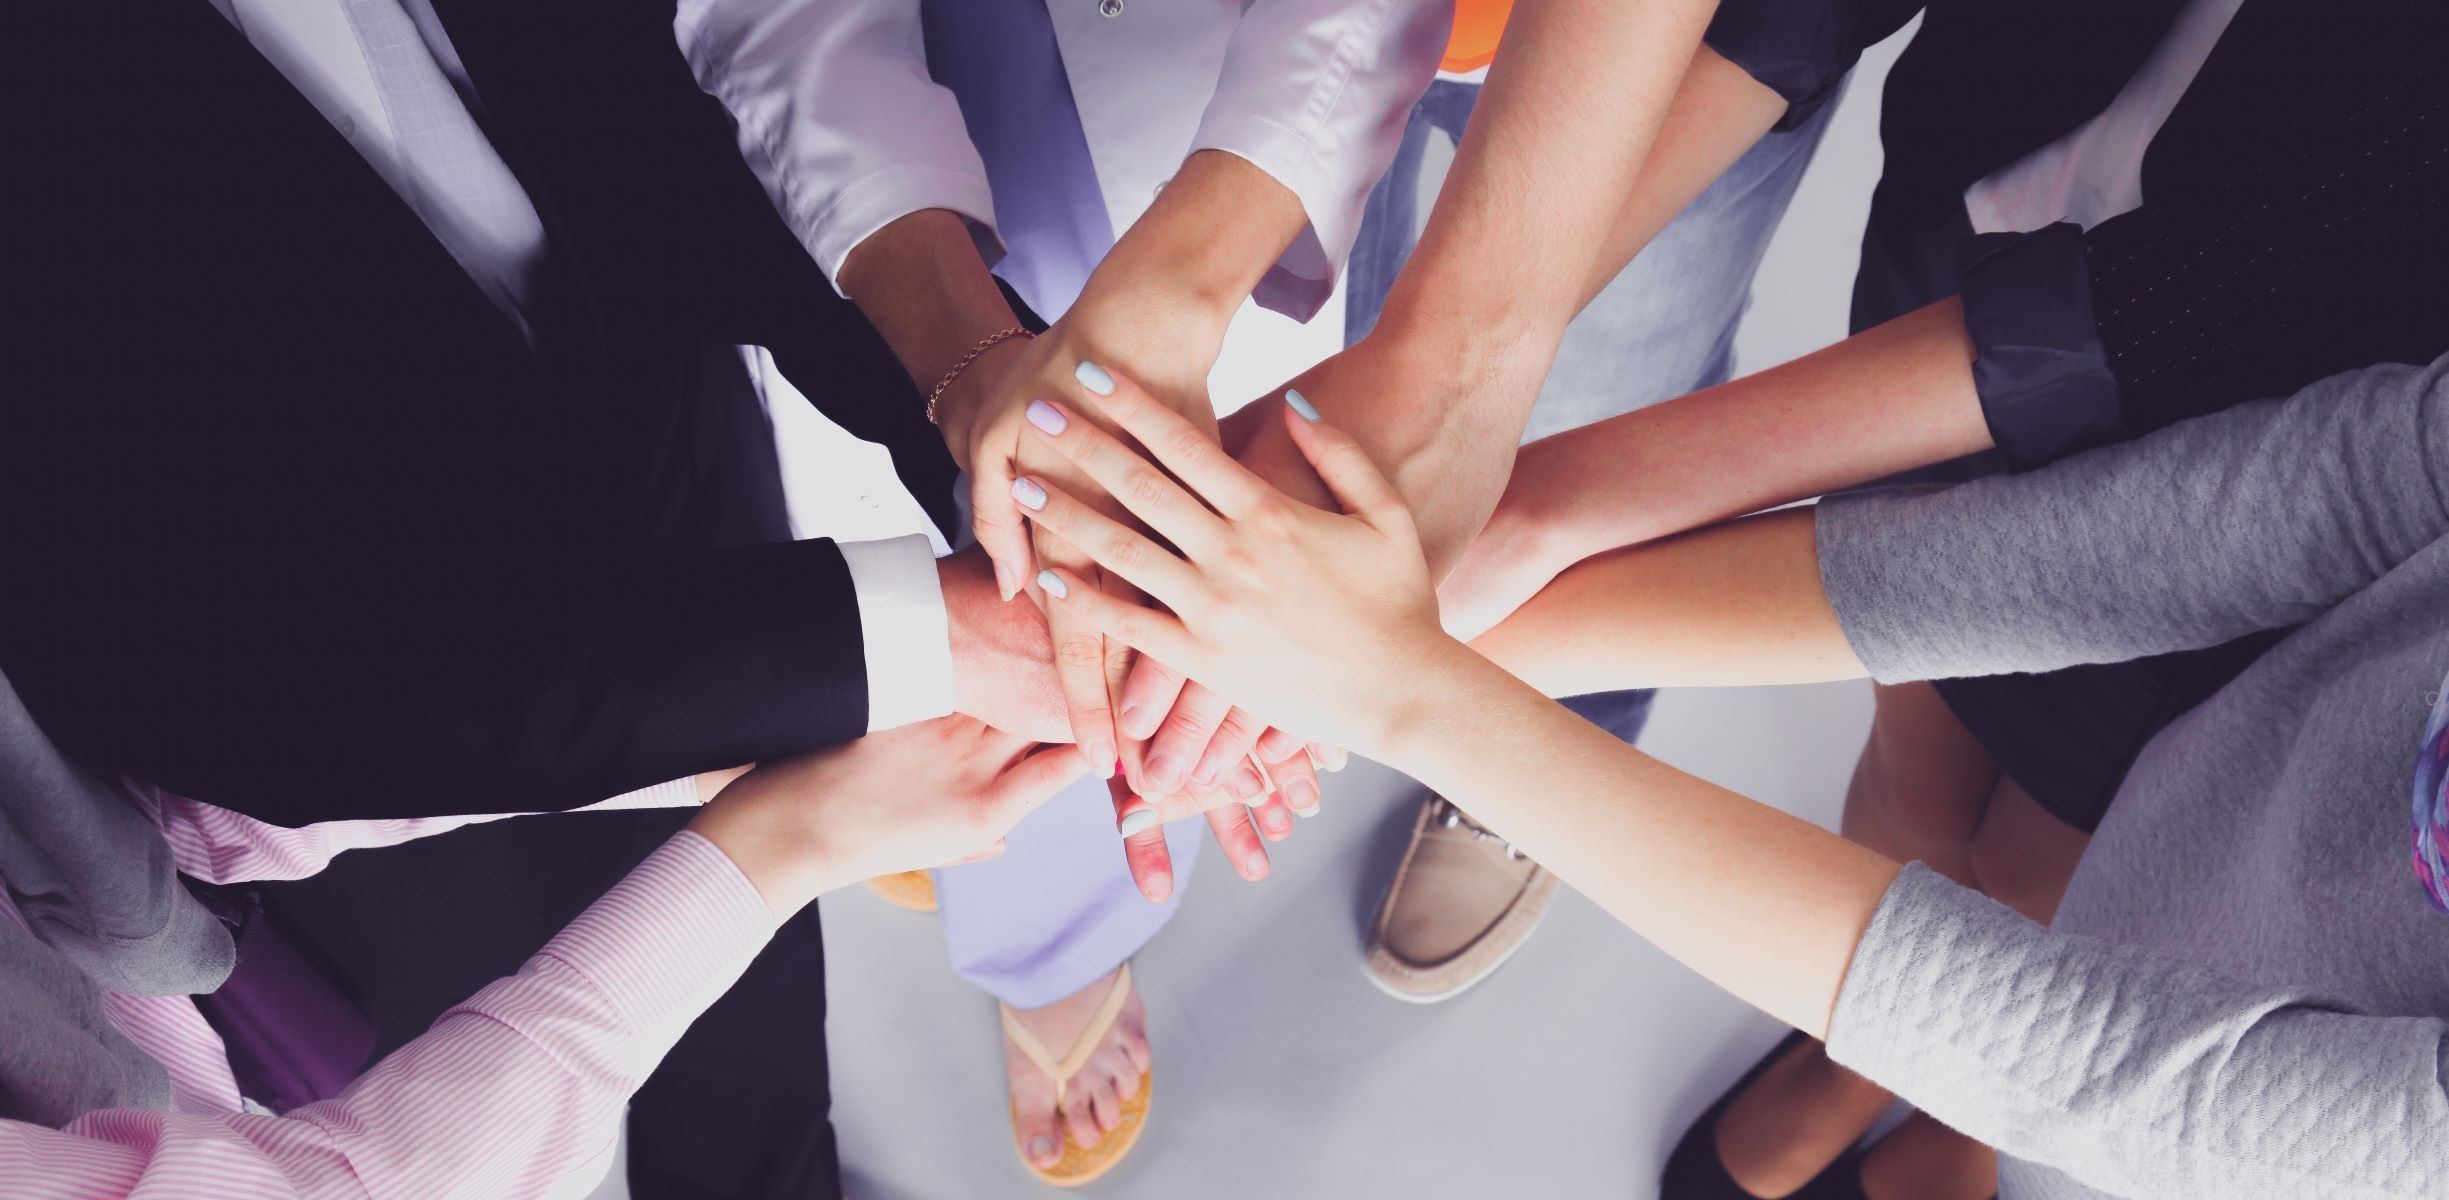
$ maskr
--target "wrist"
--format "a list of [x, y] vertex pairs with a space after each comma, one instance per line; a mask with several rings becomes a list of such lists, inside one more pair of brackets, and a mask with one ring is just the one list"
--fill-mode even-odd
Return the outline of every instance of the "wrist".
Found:
[[1472, 694], [1487, 660], [1433, 626], [1385, 659], [1402, 666], [1371, 687], [1367, 706], [1379, 719], [1346, 749], [1399, 768], [1432, 751], [1436, 743], [1453, 735], [1453, 719], [1472, 708]]

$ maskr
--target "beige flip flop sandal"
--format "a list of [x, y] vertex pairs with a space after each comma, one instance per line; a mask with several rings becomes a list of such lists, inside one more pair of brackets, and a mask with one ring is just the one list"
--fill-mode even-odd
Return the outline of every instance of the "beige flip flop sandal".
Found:
[[869, 879], [866, 884], [876, 894], [890, 904], [916, 912], [931, 913], [938, 911], [938, 902], [932, 872], [923, 870], [901, 872]]
[[[1093, 1146], [1084, 1148], [1073, 1143], [1067, 1123], [1062, 1124], [1063, 1156], [1052, 1166], [1042, 1168], [1029, 1160], [1018, 1139], [1016, 1104], [1012, 1110], [1015, 1149], [1028, 1172], [1049, 1185], [1067, 1188], [1082, 1186], [1106, 1174], [1131, 1151], [1144, 1129], [1150, 1104], [1153, 1069], [1143, 1074], [1136, 1096], [1124, 1102], [1122, 1122]], [[1132, 990], [1128, 964], [1121, 968], [1089, 1023], [1069, 1050], [1058, 1060], [1019, 1019], [1010, 1006], [1000, 1006], [1004, 1031], [1038, 1070], [1056, 1084], [1058, 1114], [1065, 1110], [1068, 1082], [1085, 1066], [1121, 1014]]]

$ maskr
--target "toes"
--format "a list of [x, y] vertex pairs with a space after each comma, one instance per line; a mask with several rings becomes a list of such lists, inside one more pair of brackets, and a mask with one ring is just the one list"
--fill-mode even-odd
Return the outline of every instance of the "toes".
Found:
[[1127, 1102], [1137, 1097], [1140, 1088], [1143, 1068], [1131, 1063], [1127, 1055], [1114, 1079], [1114, 1091], [1118, 1101]]
[[1109, 1075], [1093, 1090], [1090, 1101], [1093, 1117], [1101, 1133], [1110, 1133], [1121, 1125], [1122, 1117], [1121, 1101], [1114, 1077]]
[[1093, 1105], [1084, 1097], [1075, 1097], [1063, 1115], [1063, 1119], [1075, 1144], [1083, 1148], [1093, 1147], [1102, 1140], [1102, 1132], [1092, 1111]]
[[1151, 1049], [1144, 1034], [1134, 1030], [1124, 1030], [1118, 1033], [1121, 1050], [1130, 1066], [1134, 1089], [1138, 1076], [1147, 1072], [1152, 1062]]
[[1033, 1088], [1014, 1087], [1014, 1099], [1016, 1108], [1015, 1135], [1027, 1160], [1041, 1167], [1051, 1166], [1062, 1157], [1063, 1130], [1056, 1111], [1052, 1089], [1041, 1085]]

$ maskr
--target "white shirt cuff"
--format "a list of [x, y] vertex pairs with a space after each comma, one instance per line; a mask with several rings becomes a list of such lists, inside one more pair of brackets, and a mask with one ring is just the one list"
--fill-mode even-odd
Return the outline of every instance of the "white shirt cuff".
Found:
[[861, 624], [869, 700], [869, 732], [941, 717], [953, 711], [954, 679], [948, 621], [931, 545], [925, 535], [911, 535], [881, 541], [837, 543], [852, 577]]

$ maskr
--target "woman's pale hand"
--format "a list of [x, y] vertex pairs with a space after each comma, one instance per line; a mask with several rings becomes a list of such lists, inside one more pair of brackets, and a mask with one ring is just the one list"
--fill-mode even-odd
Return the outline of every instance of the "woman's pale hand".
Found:
[[1535, 518], [1502, 503], [1437, 588], [1443, 626], [1451, 636], [1467, 641], [1495, 626], [1552, 582], [1574, 559], [1556, 553], [1543, 526]]
[[689, 826], [731, 857], [780, 917], [786, 917], [820, 893], [876, 876], [999, 854], [1003, 835], [1020, 819], [1085, 772], [1085, 765], [1069, 745], [1042, 747], [964, 716], [956, 715], [875, 733], [838, 747], [765, 763], [723, 786]]
[[1040, 478], [1024, 476], [1014, 488], [1028, 517], [1088, 553], [1108, 575], [1124, 579], [1171, 611], [1157, 612], [1108, 595], [1069, 571], [1053, 570], [1041, 582], [1058, 607], [1080, 611], [1108, 636], [1182, 670], [1296, 736], [1366, 751], [1385, 744], [1390, 725], [1401, 720], [1404, 671], [1450, 643], [1439, 629], [1436, 602], [1410, 513], [1392, 486], [1348, 434], [1286, 409], [1287, 432], [1343, 511], [1327, 511], [1294, 500], [1229, 457], [1203, 429], [1179, 417], [1128, 380], [1115, 378], [1109, 393], [1082, 387], [1076, 395], [1148, 450], [1154, 463], [1095, 425], [1049, 403], [1033, 426], [1043, 438], [1164, 542], [1098, 512]]

